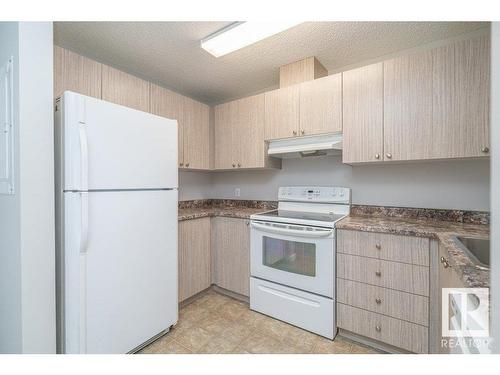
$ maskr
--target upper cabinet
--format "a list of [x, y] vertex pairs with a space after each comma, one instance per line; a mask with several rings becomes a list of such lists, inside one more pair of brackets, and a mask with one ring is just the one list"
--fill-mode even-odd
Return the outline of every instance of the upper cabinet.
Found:
[[300, 94], [300, 89], [299, 85], [294, 85], [264, 93], [265, 95], [265, 136], [266, 140], [292, 137], [299, 134], [299, 116]]
[[367, 162], [374, 162], [383, 160], [383, 62], [348, 71], [343, 73], [343, 163]]
[[214, 159], [214, 165], [215, 169], [226, 169], [235, 168], [236, 166], [237, 153], [235, 144], [236, 136], [235, 128], [238, 121], [238, 101], [233, 101], [215, 106], [214, 111], [215, 120], [214, 139], [215, 145], [214, 150], [215, 154]]
[[[490, 43], [488, 34], [473, 37], [436, 48], [399, 57], [366, 67], [343, 73], [343, 128], [344, 138], [343, 159], [345, 163], [387, 162], [478, 157], [489, 156], [490, 58]], [[379, 72], [383, 65], [383, 73]]]
[[183, 96], [151, 83], [150, 92], [150, 112], [156, 115], [177, 120], [178, 126], [178, 158], [179, 166], [182, 167], [183, 163], [184, 128], [183, 114], [184, 116], [183, 105]]
[[102, 66], [102, 99], [111, 102], [136, 109], [143, 111], [148, 112], [150, 105], [149, 101], [150, 97], [150, 83], [141, 79], [105, 65]]
[[68, 90], [85, 95], [94, 97], [101, 98], [101, 74], [102, 64], [57, 46], [54, 46], [54, 97], [57, 98], [61, 96], [64, 91]]
[[432, 135], [432, 55], [431, 51], [423, 52], [400, 57], [384, 62], [384, 149], [385, 155], [384, 160], [412, 160], [427, 159], [432, 156], [429, 148]]
[[265, 94], [260, 94], [215, 106], [215, 169], [252, 168], [278, 168], [282, 165], [280, 160], [271, 158], [266, 155], [266, 145], [264, 141], [265, 121]]
[[183, 167], [191, 169], [210, 169], [210, 149], [209, 145], [210, 133], [210, 117], [209, 106], [186, 97], [183, 97], [183, 136], [184, 140], [183, 149]]
[[438, 48], [432, 51], [433, 63], [433, 88], [432, 105], [433, 111], [432, 158], [448, 158], [477, 157], [489, 154], [489, 135], [490, 71], [490, 39], [488, 35], [476, 38], [458, 41], [448, 46]]
[[342, 74], [336, 74], [306, 82], [300, 83], [300, 115], [299, 128], [301, 135], [307, 135], [337, 132], [342, 131]]

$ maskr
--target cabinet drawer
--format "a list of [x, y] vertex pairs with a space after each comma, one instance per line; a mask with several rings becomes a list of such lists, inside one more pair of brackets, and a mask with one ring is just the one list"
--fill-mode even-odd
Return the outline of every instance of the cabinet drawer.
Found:
[[341, 303], [378, 313], [421, 325], [428, 326], [429, 321], [428, 317], [429, 299], [425, 297], [385, 288], [342, 279], [337, 279], [337, 301]]
[[388, 288], [425, 296], [429, 296], [429, 268], [421, 266], [407, 264], [344, 254], [337, 253], [337, 276], [340, 278]]
[[425, 266], [429, 266], [429, 239], [421, 237], [402, 236], [389, 234], [356, 231], [344, 230], [339, 230], [337, 236], [337, 251], [343, 253], [381, 259]]
[[383, 342], [393, 346], [417, 353], [428, 353], [428, 329], [422, 326], [353, 307], [337, 303], [338, 326], [343, 329], [353, 332], [357, 334]]

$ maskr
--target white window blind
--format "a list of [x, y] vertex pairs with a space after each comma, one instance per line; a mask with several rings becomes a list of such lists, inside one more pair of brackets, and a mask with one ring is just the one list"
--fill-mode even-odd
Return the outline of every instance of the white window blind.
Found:
[[13, 157], [13, 58], [11, 57], [8, 61], [1, 65], [0, 70], [0, 194], [14, 194]]

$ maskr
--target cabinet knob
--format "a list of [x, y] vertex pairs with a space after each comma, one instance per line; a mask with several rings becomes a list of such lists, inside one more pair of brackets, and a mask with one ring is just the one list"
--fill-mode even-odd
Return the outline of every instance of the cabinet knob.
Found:
[[380, 250], [381, 249], [381, 245], [379, 244], [377, 244], [375, 245], [376, 249]]
[[236, 164], [233, 163], [232, 166], [233, 168], [236, 167]]
[[184, 164], [185, 163], [182, 163], [178, 164], [182, 167]]
[[382, 302], [380, 298], [376, 298], [375, 301], [377, 304], [381, 304], [381, 302]]
[[487, 147], [483, 147], [481, 151], [484, 153], [489, 153], [489, 148]]
[[380, 159], [380, 154], [376, 153], [375, 155], [375, 159]]
[[292, 131], [293, 135], [297, 135], [297, 133], [294, 129], [294, 131]]
[[190, 163], [186, 163], [186, 167], [189, 167]]
[[377, 332], [381, 332], [381, 326], [380, 325], [376, 325], [375, 329], [376, 329]]
[[301, 134], [304, 135], [305, 134], [305, 130], [301, 130]]
[[381, 277], [381, 271], [376, 271], [375, 274], [377, 277]]
[[241, 167], [241, 163], [238, 163], [237, 166], [240, 167]]
[[442, 256], [441, 255], [440, 261], [442, 264], [444, 268], [449, 268], [450, 266], [449, 261], [448, 263], [447, 259]]
[[387, 153], [386, 156], [389, 160], [390, 159], [392, 158], [392, 154], [391, 153]]
[[246, 225], [249, 226], [250, 222], [248, 221], [246, 221]]

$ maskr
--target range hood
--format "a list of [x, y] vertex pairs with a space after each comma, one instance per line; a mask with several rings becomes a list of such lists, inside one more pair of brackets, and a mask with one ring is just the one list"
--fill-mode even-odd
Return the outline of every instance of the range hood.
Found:
[[305, 136], [287, 139], [273, 140], [269, 141], [268, 154], [273, 157], [280, 158], [296, 158], [331, 155], [340, 155], [342, 148], [342, 133], [330, 133], [332, 134], [327, 134], [312, 136]]

